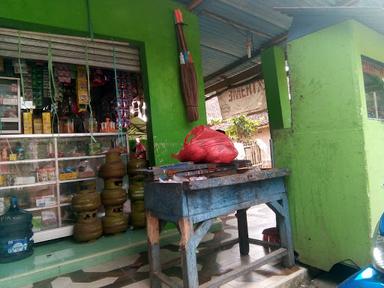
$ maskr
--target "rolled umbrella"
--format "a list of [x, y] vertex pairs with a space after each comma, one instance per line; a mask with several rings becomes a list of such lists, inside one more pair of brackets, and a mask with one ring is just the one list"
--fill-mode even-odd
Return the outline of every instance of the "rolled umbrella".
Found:
[[196, 121], [199, 117], [198, 108], [198, 89], [196, 73], [192, 57], [192, 55], [188, 49], [184, 34], [183, 27], [184, 23], [182, 13], [180, 9], [175, 9], [174, 12], [176, 28], [177, 40], [178, 40], [180, 64], [181, 83], [184, 101], [187, 113], [187, 117], [190, 122]]

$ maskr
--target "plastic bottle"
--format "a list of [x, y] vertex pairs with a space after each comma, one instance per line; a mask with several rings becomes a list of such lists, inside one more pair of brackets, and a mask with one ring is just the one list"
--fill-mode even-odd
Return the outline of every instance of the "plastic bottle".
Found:
[[32, 214], [21, 209], [18, 206], [16, 197], [12, 197], [9, 210], [4, 215], [0, 216], [0, 263], [10, 262], [22, 259], [32, 255], [33, 249]]

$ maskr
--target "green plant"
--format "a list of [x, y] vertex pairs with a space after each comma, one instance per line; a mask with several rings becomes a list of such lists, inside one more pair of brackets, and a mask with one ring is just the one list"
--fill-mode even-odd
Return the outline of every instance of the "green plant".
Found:
[[223, 123], [223, 120], [219, 119], [211, 119], [209, 123], [208, 122], [208, 126], [213, 126], [218, 125]]
[[242, 116], [233, 117], [231, 120], [231, 124], [226, 130], [226, 134], [234, 140], [237, 141], [246, 141], [256, 130], [257, 132], [257, 127], [259, 126], [259, 122], [255, 120], [253, 120], [244, 115], [240, 115]]

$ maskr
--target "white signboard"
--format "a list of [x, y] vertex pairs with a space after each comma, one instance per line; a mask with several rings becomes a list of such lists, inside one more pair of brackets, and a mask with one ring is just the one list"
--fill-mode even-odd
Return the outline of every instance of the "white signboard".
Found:
[[205, 101], [207, 118], [208, 123], [213, 120], [222, 120], [221, 111], [218, 99], [217, 97], [214, 97]]
[[222, 117], [224, 119], [243, 114], [247, 114], [259, 112], [267, 109], [265, 91], [264, 80], [259, 80], [254, 82], [241, 86], [227, 90], [218, 96]]

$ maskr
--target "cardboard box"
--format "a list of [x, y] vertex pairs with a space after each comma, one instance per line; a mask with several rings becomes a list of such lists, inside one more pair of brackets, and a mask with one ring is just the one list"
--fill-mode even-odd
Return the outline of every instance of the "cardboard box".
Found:
[[24, 112], [23, 115], [23, 128], [24, 134], [33, 134], [33, 125], [32, 116], [32, 112]]

